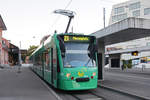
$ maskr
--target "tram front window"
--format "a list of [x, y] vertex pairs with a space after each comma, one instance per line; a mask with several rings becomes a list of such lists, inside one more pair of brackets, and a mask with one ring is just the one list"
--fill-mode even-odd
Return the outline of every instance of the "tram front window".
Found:
[[[66, 68], [73, 67], [71, 68], [78, 67], [95, 67], [96, 65], [95, 61], [89, 57], [89, 50], [88, 52], [89, 43], [65, 43], [66, 50], [65, 57], [63, 59], [64, 63], [64, 67], [68, 67]], [[95, 56], [94, 54], [93, 56]]]

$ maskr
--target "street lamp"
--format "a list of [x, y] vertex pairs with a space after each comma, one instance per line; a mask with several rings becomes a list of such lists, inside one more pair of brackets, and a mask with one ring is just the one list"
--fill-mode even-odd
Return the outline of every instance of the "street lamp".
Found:
[[54, 13], [64, 15], [69, 17], [69, 19], [67, 27], [65, 33], [68, 33], [68, 31], [72, 18], [74, 18], [75, 12], [69, 10], [57, 9], [59, 10], [55, 10]]

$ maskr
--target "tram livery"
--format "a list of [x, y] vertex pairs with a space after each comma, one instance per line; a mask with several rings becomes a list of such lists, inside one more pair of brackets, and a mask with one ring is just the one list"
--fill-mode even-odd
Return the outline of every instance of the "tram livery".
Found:
[[54, 87], [57, 88], [64, 90], [85, 90], [97, 88], [98, 73], [97, 62], [97, 56], [96, 39], [94, 36], [78, 34], [68, 33], [64, 34], [55, 34], [51, 36], [33, 52], [30, 58], [33, 64], [32, 70], [45, 80], [48, 83]]

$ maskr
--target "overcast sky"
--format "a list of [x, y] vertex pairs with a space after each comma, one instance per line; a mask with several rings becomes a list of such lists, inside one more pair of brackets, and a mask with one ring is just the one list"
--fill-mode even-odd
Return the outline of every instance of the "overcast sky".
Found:
[[53, 11], [57, 9], [65, 9], [67, 6], [67, 10], [71, 10], [76, 12], [75, 18], [73, 20], [71, 24], [71, 28], [73, 25], [74, 32], [88, 34], [92, 33], [103, 28], [103, 9], [105, 6], [106, 10], [106, 25], [108, 25], [108, 23], [112, 6], [113, 5], [121, 2], [128, 1], [126, 0], [0, 0], [0, 13], [6, 25], [7, 29], [8, 30], [3, 32], [3, 37], [12, 41], [10, 42], [18, 46], [19, 46], [19, 41], [21, 41], [21, 48], [23, 49], [27, 49], [31, 45], [38, 45], [40, 41], [40, 40], [44, 35], [51, 34], [56, 30], [61, 33], [65, 31], [68, 20], [68, 18], [67, 17], [62, 15], [54, 14]]

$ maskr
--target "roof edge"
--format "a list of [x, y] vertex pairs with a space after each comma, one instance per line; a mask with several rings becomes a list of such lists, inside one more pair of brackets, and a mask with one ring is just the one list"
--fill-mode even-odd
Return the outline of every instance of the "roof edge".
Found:
[[7, 30], [7, 28], [0, 14], [0, 28], [3, 30]]

